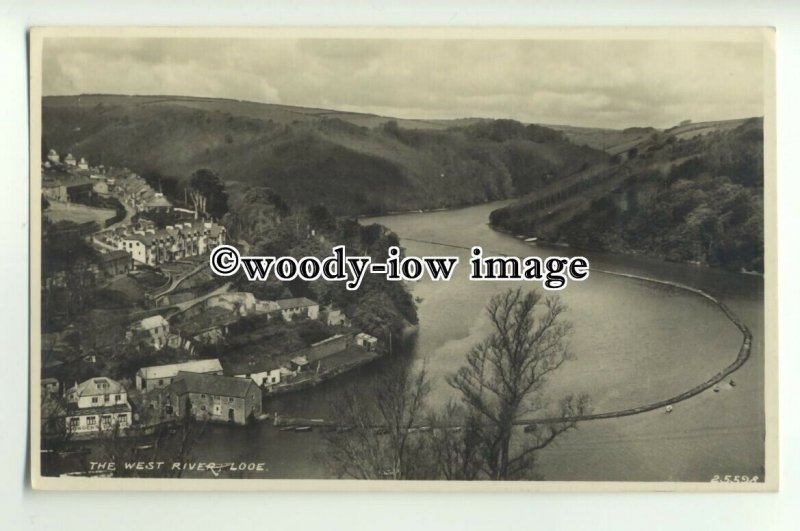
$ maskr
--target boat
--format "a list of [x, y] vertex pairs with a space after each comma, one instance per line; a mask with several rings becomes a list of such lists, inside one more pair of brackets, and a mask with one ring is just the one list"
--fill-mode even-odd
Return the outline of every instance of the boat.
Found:
[[719, 392], [720, 390], [720, 389], [719, 385], [715, 385], [713, 389], [714, 392]]
[[665, 409], [665, 412], [668, 414], [672, 412], [673, 410], [673, 406], [671, 405], [667, 405]]
[[729, 381], [731, 387], [735, 387], [736, 386], [736, 382], [732, 379], [731, 381], [730, 379], [730, 383]]
[[312, 427], [310, 426], [296, 426], [294, 429], [295, 432], [308, 432], [312, 431]]
[[295, 427], [293, 426], [285, 426], [280, 428], [280, 431], [294, 431]]
[[534, 243], [538, 241], [538, 237], [529, 237], [524, 240], [525, 242]]

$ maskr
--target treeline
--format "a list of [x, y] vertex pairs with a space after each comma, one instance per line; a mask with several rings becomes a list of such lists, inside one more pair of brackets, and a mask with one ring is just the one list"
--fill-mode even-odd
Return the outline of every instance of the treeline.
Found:
[[[275, 191], [261, 187], [250, 187], [231, 194], [230, 210], [222, 222], [228, 227], [230, 238], [243, 254], [296, 257], [315, 256], [321, 259], [329, 256], [333, 246], [346, 245], [349, 254], [368, 255], [379, 261], [385, 260], [390, 246], [399, 245], [398, 236], [377, 223], [363, 227], [355, 219], [335, 217], [324, 205], [304, 206], [290, 206]], [[250, 282], [241, 274], [236, 280], [239, 290], [253, 292], [259, 299], [275, 299], [288, 296], [306, 296], [324, 305], [331, 304], [343, 310], [357, 327], [385, 340], [391, 333], [397, 338], [406, 327], [417, 323], [416, 307], [411, 296], [402, 283], [391, 282], [380, 276], [367, 275], [357, 291], [348, 291], [342, 282], [304, 282], [300, 280], [285, 284], [272, 280], [264, 282]]]
[[[610, 177], [598, 180], [596, 186], [583, 186], [552, 204], [533, 193], [518, 203], [492, 213], [492, 223], [515, 233], [536, 236], [545, 241], [564, 243], [580, 248], [627, 253], [642, 253], [670, 260], [695, 263], [737, 271], [764, 272], [763, 211], [763, 129], [761, 120], [752, 119], [729, 131], [713, 133], [682, 140], [666, 134], [654, 135], [650, 142], [626, 153], [626, 159], [610, 169]], [[603, 188], [602, 184], [617, 178], [618, 185]], [[559, 201], [568, 205], [561, 211]]]
[[[165, 99], [155, 104], [144, 97], [83, 96], [79, 101], [69, 98], [46, 98], [43, 103], [44, 142], [61, 152], [78, 151], [94, 163], [110, 165], [122, 162], [181, 200], [185, 200], [185, 180], [196, 168], [207, 168], [224, 177], [227, 182], [272, 189], [292, 205], [324, 205], [336, 215], [376, 215], [392, 211], [455, 207], [508, 198], [534, 190], [541, 184], [608, 159], [607, 153], [570, 142], [561, 132], [544, 126], [528, 125], [511, 120], [454, 121], [451, 128], [444, 123], [425, 128], [410, 127], [401, 121], [347, 122], [348, 115], [330, 111], [317, 116], [270, 106], [194, 99], [190, 107], [183, 101]], [[286, 114], [298, 117], [289, 121]]]

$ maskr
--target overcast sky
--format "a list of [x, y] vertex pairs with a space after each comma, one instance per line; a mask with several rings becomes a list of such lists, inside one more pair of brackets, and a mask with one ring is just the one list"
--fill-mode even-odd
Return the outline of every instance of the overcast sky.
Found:
[[760, 43], [637, 41], [470, 40], [262, 39], [53, 38], [45, 40], [43, 87], [44, 95], [70, 95], [86, 93], [182, 95], [225, 98], [363, 112], [406, 118], [447, 118], [470, 117], [511, 118], [527, 122], [610, 127], [641, 125], [667, 127], [686, 119], [702, 121], [763, 115], [762, 49]]

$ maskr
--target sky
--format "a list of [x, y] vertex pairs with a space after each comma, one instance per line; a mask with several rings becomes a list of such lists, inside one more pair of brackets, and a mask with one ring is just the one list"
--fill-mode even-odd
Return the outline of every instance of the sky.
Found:
[[46, 38], [43, 53], [43, 95], [71, 95], [92, 93], [213, 97], [370, 113], [401, 118], [512, 118], [523, 122], [617, 128], [636, 126], [670, 127], [685, 119], [701, 121], [763, 116], [763, 45], [751, 42], [588, 40], [321, 39], [135, 38]]

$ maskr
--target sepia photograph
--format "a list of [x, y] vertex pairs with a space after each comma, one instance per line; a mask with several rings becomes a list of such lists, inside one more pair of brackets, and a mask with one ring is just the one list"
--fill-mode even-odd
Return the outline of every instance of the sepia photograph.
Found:
[[776, 210], [774, 31], [762, 28], [457, 29], [45, 28], [30, 33], [30, 305], [30, 470], [34, 489], [267, 490], [604, 490], [773, 491], [778, 487]]

